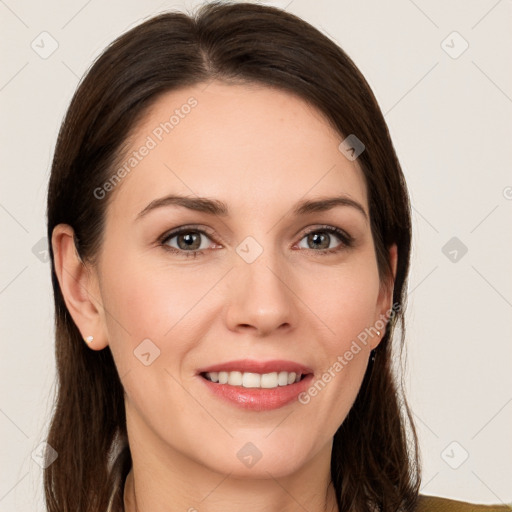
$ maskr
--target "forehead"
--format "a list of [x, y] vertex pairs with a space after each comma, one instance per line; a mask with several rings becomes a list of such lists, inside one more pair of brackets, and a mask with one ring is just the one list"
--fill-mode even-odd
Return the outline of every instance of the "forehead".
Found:
[[362, 203], [366, 209], [367, 201], [363, 175], [357, 161], [349, 161], [338, 147], [344, 138], [333, 129], [323, 114], [292, 93], [259, 85], [231, 85], [214, 82], [208, 85], [204, 83], [166, 93], [157, 100], [133, 132], [128, 150], [123, 154], [118, 168], [124, 165], [125, 171], [117, 189], [113, 207], [139, 211], [151, 200], [168, 193], [205, 196], [222, 199], [234, 210], [260, 212], [266, 208], [284, 207], [306, 197], [344, 194]]

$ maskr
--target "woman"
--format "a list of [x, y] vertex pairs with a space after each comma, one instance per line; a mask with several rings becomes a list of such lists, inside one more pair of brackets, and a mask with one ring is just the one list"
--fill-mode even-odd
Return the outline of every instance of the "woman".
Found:
[[319, 510], [362, 511], [434, 510], [447, 502], [419, 496], [420, 473], [416, 434], [407, 403], [392, 373], [392, 338], [398, 321], [404, 343], [403, 317], [411, 238], [410, 208], [406, 185], [381, 112], [367, 82], [345, 53], [317, 30], [291, 14], [258, 4], [212, 4], [204, 6], [194, 19], [178, 12], [159, 15], [124, 34], [102, 54], [79, 86], [60, 131], [49, 185], [48, 222], [56, 312], [56, 349], [60, 391], [47, 442], [60, 454], [44, 473], [47, 510], [154, 512], [166, 510]]

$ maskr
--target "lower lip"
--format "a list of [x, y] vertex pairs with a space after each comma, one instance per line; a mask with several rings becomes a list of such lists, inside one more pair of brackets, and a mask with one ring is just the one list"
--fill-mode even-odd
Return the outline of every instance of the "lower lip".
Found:
[[286, 386], [279, 386], [275, 388], [247, 388], [240, 386], [234, 386], [226, 384], [213, 383], [199, 374], [199, 378], [203, 381], [210, 391], [219, 397], [232, 404], [243, 409], [257, 411], [263, 411], [277, 409], [286, 405], [297, 399], [298, 395], [308, 388], [313, 378], [313, 374], [309, 374], [300, 381]]

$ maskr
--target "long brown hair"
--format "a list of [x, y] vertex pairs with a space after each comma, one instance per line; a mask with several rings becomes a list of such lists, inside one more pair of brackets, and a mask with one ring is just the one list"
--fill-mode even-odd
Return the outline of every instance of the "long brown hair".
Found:
[[[366, 80], [343, 50], [311, 25], [288, 12], [261, 4], [216, 2], [202, 6], [194, 16], [179, 12], [161, 13], [128, 31], [112, 43], [95, 62], [80, 83], [61, 126], [55, 150], [48, 193], [48, 240], [56, 224], [66, 223], [74, 228], [76, 247], [83, 261], [93, 262], [102, 241], [105, 214], [112, 192], [103, 200], [95, 199], [94, 192], [110, 178], [136, 124], [164, 92], [216, 79], [229, 83], [257, 83], [294, 93], [324, 114], [340, 135], [340, 141], [352, 133], [365, 144], [365, 150], [358, 158], [367, 186], [371, 226], [380, 278], [383, 283], [392, 278], [388, 248], [396, 242], [398, 255], [392, 302], [399, 305], [377, 350], [372, 372], [368, 369], [352, 409], [334, 436], [330, 469], [340, 511], [380, 510], [384, 512], [413, 511], [421, 484], [417, 436], [404, 393], [402, 379], [395, 374], [391, 359], [401, 357], [405, 336], [404, 316], [411, 241], [411, 215], [407, 188], [383, 115]], [[132, 463], [127, 438], [123, 388], [109, 347], [99, 351], [89, 350], [65, 305], [55, 272], [54, 256], [51, 252], [56, 328], [57, 397], [47, 441], [58, 453], [58, 458], [44, 472], [45, 501], [49, 512], [103, 512], [113, 496], [112, 511], [123, 511], [122, 488]], [[398, 345], [392, 350], [392, 338], [399, 322], [401, 327]]]

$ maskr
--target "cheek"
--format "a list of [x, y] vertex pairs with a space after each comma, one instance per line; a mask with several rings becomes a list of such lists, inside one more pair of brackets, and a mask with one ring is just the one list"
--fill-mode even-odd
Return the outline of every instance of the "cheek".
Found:
[[[331, 269], [323, 274], [317, 275], [315, 280], [317, 286], [308, 295], [308, 300], [314, 304], [311, 308], [320, 313], [318, 315], [328, 329], [329, 335], [326, 339], [330, 340], [330, 353], [347, 350], [353, 340], [372, 326], [376, 319], [377, 304], [379, 293], [379, 279], [376, 264], [371, 258], [361, 258], [360, 262], [335, 270]], [[364, 334], [360, 338], [364, 338]]]
[[151, 265], [141, 257], [125, 255], [118, 263], [112, 258], [104, 261], [102, 291], [109, 341], [113, 351], [131, 353], [143, 340], [150, 339], [161, 351], [161, 356], [166, 356], [170, 351], [166, 349], [172, 344], [172, 354], [175, 356], [193, 347], [196, 339], [200, 339], [203, 323], [197, 321], [209, 315], [209, 302], [206, 296], [220, 276], [206, 271], [196, 271], [163, 265]]
[[[228, 267], [200, 263], [165, 264], [165, 258], [149, 261], [147, 256], [128, 249], [122, 251], [123, 255], [116, 253], [114, 241], [102, 264], [102, 296], [106, 312], [105, 319], [112, 351], [132, 353], [143, 340], [150, 339], [161, 351], [165, 357], [167, 345], [172, 344], [172, 355], [177, 356], [193, 348], [205, 335], [225, 303], [236, 288], [236, 283], [229, 283], [230, 275], [222, 279]], [[312, 272], [310, 266], [298, 266], [288, 274], [287, 280], [300, 300], [290, 297], [296, 308], [307, 314], [299, 316], [299, 323], [306, 329], [317, 326], [323, 334], [318, 339], [319, 348], [330, 361], [350, 348], [351, 342], [373, 324], [379, 285], [377, 267], [369, 249], [348, 260], [346, 264], [337, 266], [319, 265]]]
[[309, 422], [318, 422], [326, 427], [326, 435], [333, 435], [348, 414], [360, 388], [366, 370], [370, 349], [369, 345], [376, 333], [371, 328], [376, 320], [375, 315], [379, 289], [379, 282], [377, 268], [373, 266], [371, 259], [366, 259], [364, 264], [354, 264], [338, 270], [335, 278], [331, 269], [330, 275], [317, 275], [317, 284], [324, 283], [322, 299], [318, 291], [308, 295], [312, 305], [311, 310], [318, 311], [322, 326], [327, 326], [329, 330], [321, 329], [327, 334], [319, 340], [319, 347], [322, 352], [322, 368], [312, 385], [301, 398]]

